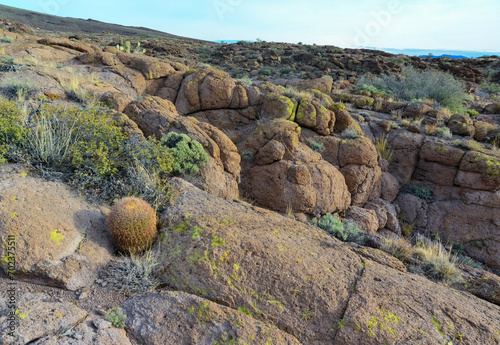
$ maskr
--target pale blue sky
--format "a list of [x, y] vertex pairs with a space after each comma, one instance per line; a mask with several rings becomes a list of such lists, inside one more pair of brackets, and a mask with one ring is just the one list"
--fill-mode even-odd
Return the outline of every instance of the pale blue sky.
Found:
[[500, 52], [500, 0], [349, 0], [196, 0], [157, 1], [147, 0], [138, 1], [126, 0], [117, 1], [101, 0], [0, 0], [1, 4], [62, 16], [94, 19], [114, 23], [133, 26], [144, 26], [178, 35], [208, 40], [254, 40], [258, 38], [268, 41], [330, 44], [342, 47], [352, 47], [363, 46], [393, 48], [417, 48]]

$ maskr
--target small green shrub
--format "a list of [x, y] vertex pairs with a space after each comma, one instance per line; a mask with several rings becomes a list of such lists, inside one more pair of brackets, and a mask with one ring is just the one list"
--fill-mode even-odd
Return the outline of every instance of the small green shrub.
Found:
[[324, 144], [321, 142], [312, 141], [310, 144], [311, 149], [316, 152], [320, 153], [324, 152], [325, 148]]
[[355, 130], [351, 129], [345, 129], [342, 133], [343, 136], [349, 139], [355, 139], [360, 137], [358, 133]]
[[138, 198], [126, 197], [117, 202], [112, 208], [107, 218], [107, 224], [115, 244], [121, 252], [133, 254], [140, 252], [151, 246], [158, 236], [156, 225], [156, 212], [147, 202]]
[[14, 38], [6, 36], [5, 35], [2, 39], [2, 42], [7, 43], [12, 43], [16, 40]]
[[467, 110], [467, 112], [466, 113], [470, 116], [477, 116], [479, 114], [478, 111], [474, 110]]
[[450, 129], [447, 127], [437, 127], [434, 132], [436, 136], [446, 139], [450, 139], [452, 138], [452, 134]]
[[433, 199], [433, 194], [431, 190], [429, 188], [421, 186], [418, 186], [413, 183], [408, 183], [404, 185], [403, 186], [401, 190], [402, 192], [411, 194], [428, 201]]
[[273, 73], [273, 71], [271, 67], [266, 66], [266, 67], [261, 68], [259, 72], [260, 75], [267, 76], [271, 76]]
[[20, 110], [15, 102], [10, 102], [4, 99], [0, 99], [0, 163], [6, 162], [8, 154], [18, 147], [23, 146], [27, 139], [29, 129], [25, 126], [26, 118]]
[[106, 320], [112, 323], [112, 325], [116, 328], [123, 328], [126, 326], [126, 322], [127, 316], [120, 307], [114, 307], [106, 311], [105, 316], [105, 320]]
[[180, 175], [189, 174], [194, 175], [199, 173], [201, 168], [205, 166], [208, 162], [208, 156], [204, 150], [202, 145], [197, 141], [192, 139], [185, 134], [181, 134], [173, 132], [169, 132], [168, 134], [161, 138], [161, 144], [167, 147], [169, 152], [173, 155], [174, 161], [172, 167], [174, 172]]
[[342, 222], [336, 213], [335, 215], [330, 214], [326, 214], [319, 218], [315, 218], [312, 220], [312, 224], [324, 230], [328, 233], [343, 241], [354, 242], [360, 244], [364, 244], [364, 237], [363, 232], [356, 223], [350, 221]]

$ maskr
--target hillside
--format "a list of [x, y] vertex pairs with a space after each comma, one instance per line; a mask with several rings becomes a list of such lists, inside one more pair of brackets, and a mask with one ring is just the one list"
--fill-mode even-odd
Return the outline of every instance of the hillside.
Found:
[[190, 38], [182, 37], [163, 32], [142, 27], [133, 27], [107, 23], [91, 19], [84, 19], [65, 17], [50, 15], [38, 12], [25, 10], [4, 5], [0, 5], [0, 19], [10, 20], [21, 23], [34, 29], [52, 32], [69, 33], [74, 35], [98, 33], [112, 33], [127, 36], [138, 36], [148, 38], [172, 38], [190, 40], [196, 41]]
[[[44, 32], [34, 30], [24, 21], [0, 20], [0, 215], [1, 260], [0, 281], [0, 344], [149, 344], [258, 344], [500, 344], [500, 59], [496, 57], [457, 60], [409, 57], [374, 51], [268, 42], [217, 44], [172, 37], [142, 37], [136, 34], [72, 31], [72, 26]], [[118, 199], [135, 196], [152, 205], [139, 208]]]

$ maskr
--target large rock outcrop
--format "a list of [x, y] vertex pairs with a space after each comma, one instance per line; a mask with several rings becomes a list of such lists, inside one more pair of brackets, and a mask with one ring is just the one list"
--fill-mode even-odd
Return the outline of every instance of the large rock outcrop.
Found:
[[162, 260], [162, 281], [173, 288], [193, 293], [234, 309], [247, 310], [256, 319], [266, 321], [291, 334], [304, 344], [379, 344], [381, 340], [390, 343], [430, 344], [460, 339], [465, 344], [485, 343], [494, 339], [500, 342], [500, 336], [496, 333], [500, 326], [500, 307], [459, 291], [455, 291], [412, 274], [405, 273], [376, 251], [351, 250], [350, 246], [328, 236], [320, 229], [303, 224], [262, 209], [219, 199], [178, 180], [173, 185], [180, 194], [175, 205], [164, 212], [162, 220], [165, 243], [161, 245], [165, 254]]
[[107, 209], [90, 204], [70, 190], [68, 186], [62, 183], [48, 181], [27, 175], [27, 171], [15, 165], [0, 166], [0, 237], [4, 243], [9, 243], [8, 236], [15, 236], [15, 252], [2, 245], [1, 253], [3, 270], [7, 273], [10, 266], [15, 268], [14, 278], [74, 290], [92, 285], [97, 276], [98, 270], [106, 265], [111, 258], [113, 247], [105, 222]]
[[207, 123], [202, 123], [191, 117], [184, 117], [179, 115], [172, 102], [157, 97], [151, 96], [129, 104], [123, 111], [135, 122], [146, 136], [154, 135], [158, 140], [170, 131], [186, 134], [203, 145], [209, 156], [209, 162], [200, 172], [198, 183], [202, 188], [218, 196], [230, 199], [239, 197], [238, 184], [240, 177], [240, 157], [235, 146], [229, 138], [217, 128]]

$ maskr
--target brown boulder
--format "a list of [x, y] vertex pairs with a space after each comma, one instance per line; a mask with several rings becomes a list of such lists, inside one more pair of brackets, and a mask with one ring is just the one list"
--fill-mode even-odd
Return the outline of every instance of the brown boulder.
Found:
[[420, 160], [416, 169], [412, 177], [417, 180], [431, 182], [438, 185], [443, 186], [448, 186], [450, 187], [454, 185], [456, 177], [458, 170], [458, 168], [451, 166], [443, 165], [439, 163], [429, 162], [424, 160]]
[[238, 186], [240, 178], [240, 157], [236, 147], [229, 138], [218, 129], [207, 123], [202, 123], [191, 117], [180, 116], [171, 102], [157, 97], [150, 96], [132, 103], [124, 111], [136, 123], [146, 136], [154, 135], [158, 140], [171, 131], [186, 134], [203, 145], [209, 156], [209, 160], [207, 166], [200, 170], [200, 178], [196, 179], [196, 183], [209, 192], [221, 197], [231, 199], [239, 197]]
[[379, 228], [379, 221], [377, 215], [375, 211], [371, 209], [366, 209], [354, 206], [350, 206], [347, 210], [345, 214], [345, 219], [352, 220], [357, 224], [365, 231], [369, 233], [376, 233]]
[[[161, 60], [151, 57], [143, 55], [127, 53], [118, 52], [116, 56], [123, 64], [129, 67], [137, 70], [141, 72], [147, 80], [158, 79], [167, 77], [170, 74], [176, 71], [170, 64]], [[188, 68], [184, 66], [186, 70]]]
[[6, 244], [9, 235], [15, 235], [15, 254], [4, 245], [0, 251], [2, 269], [7, 273], [10, 261], [15, 260], [16, 271], [13, 278], [40, 284], [62, 287], [72, 291], [93, 285], [99, 269], [105, 267], [111, 258], [113, 246], [105, 221], [107, 209], [90, 204], [70, 190], [68, 186], [58, 182], [52, 182], [31, 176], [26, 176], [26, 171], [15, 165], [1, 165], [0, 170], [0, 239]]
[[300, 90], [310, 90], [314, 89], [327, 94], [332, 91], [333, 84], [333, 80], [330, 78], [319, 78], [315, 79], [305, 80], [295, 79], [289, 80], [285, 87], [290, 87], [292, 86]]
[[394, 201], [399, 193], [400, 187], [398, 180], [391, 174], [387, 172], [383, 172], [382, 174], [381, 185], [381, 198], [390, 203]]
[[461, 163], [454, 183], [459, 186], [473, 189], [489, 191], [498, 191], [500, 188], [500, 159], [497, 157], [488, 155], [474, 151], [469, 151], [464, 156]]
[[350, 128], [351, 126], [355, 121], [349, 113], [349, 112], [345, 110], [341, 110], [337, 112], [335, 112], [335, 119], [336, 119], [335, 123], [334, 128], [336, 132], [341, 133], [346, 129]]
[[[433, 203], [429, 206], [427, 231], [434, 232], [438, 232], [443, 239], [464, 244], [466, 254], [477, 260], [482, 262], [490, 268], [498, 275], [500, 272], [500, 249], [498, 231], [500, 224], [500, 214], [498, 211], [498, 203], [496, 207], [491, 207], [474, 204], [466, 204], [461, 200], [457, 200], [451, 201], [447, 200]], [[486, 199], [488, 192], [481, 192], [482, 199]]]
[[284, 156], [285, 152], [285, 146], [280, 142], [275, 140], [271, 140], [259, 150], [256, 156], [256, 164], [261, 165], [265, 165], [273, 163], [273, 162], [282, 160]]
[[227, 344], [234, 343], [234, 339], [240, 342], [263, 344], [266, 342], [275, 344], [294, 345], [301, 345], [296, 338], [278, 329], [274, 326], [254, 319], [246, 309], [247, 314], [196, 296], [176, 291], [165, 292], [136, 296], [122, 304], [121, 307], [127, 315], [127, 330], [133, 334], [135, 338], [145, 344], [154, 345], [209, 344]]
[[335, 340], [336, 344], [362, 344], [366, 345], [391, 344], [469, 344], [484, 344], [500, 341], [498, 330], [500, 323], [498, 316], [500, 312], [499, 307], [465, 293], [454, 291], [445, 286], [431, 282], [420, 276], [408, 274], [385, 267], [375, 262], [365, 264], [365, 269], [355, 288], [356, 293], [350, 300]]
[[[233, 92], [236, 87], [234, 80], [226, 73], [219, 70], [212, 70], [206, 76], [200, 84], [199, 89], [200, 105], [202, 110], [222, 109], [230, 107], [233, 100]], [[236, 106], [240, 106], [239, 97], [246, 97], [246, 92], [242, 87], [238, 87], [239, 93], [237, 93], [238, 101]]]
[[381, 192], [381, 183], [382, 171], [378, 166], [371, 168], [365, 165], [349, 164], [340, 169], [341, 174], [344, 176], [346, 184], [351, 195], [351, 204], [357, 206], [361, 206], [371, 199], [379, 197]]
[[428, 211], [429, 207], [425, 200], [411, 194], [404, 193], [400, 193], [395, 202], [399, 206], [401, 219], [409, 224], [414, 223], [416, 227], [421, 229], [425, 228], [428, 224]]
[[292, 121], [294, 121], [295, 117], [295, 113], [297, 109], [297, 101], [294, 99], [290, 99], [284, 96], [272, 93], [268, 93], [265, 97], [263, 103], [261, 113], [261, 119], [265, 121], [275, 119], [282, 119]]
[[500, 114], [500, 103], [494, 103], [487, 105], [484, 109], [484, 113], [489, 114]]
[[298, 107], [296, 115], [295, 120], [298, 123], [302, 126], [309, 128], [322, 135], [329, 135], [333, 130], [335, 122], [335, 114], [331, 111], [327, 109], [318, 102], [314, 101], [310, 101], [306, 99], [302, 99]]
[[450, 129], [453, 134], [464, 136], [468, 136], [472, 137], [474, 135], [475, 129], [472, 119], [468, 115], [460, 114], [456, 114], [451, 116], [449, 120], [447, 125]]
[[163, 98], [175, 103], [176, 99], [182, 83], [185, 73], [181, 71], [169, 74], [166, 78], [162, 88], [160, 88], [156, 94], [156, 96]]
[[352, 164], [365, 165], [372, 168], [378, 166], [378, 155], [374, 145], [370, 139], [366, 137], [358, 137], [360, 138], [343, 140], [341, 143], [339, 150], [339, 162], [341, 166]]
[[300, 137], [300, 141], [306, 144], [310, 147], [312, 143], [319, 143], [323, 144], [324, 149], [321, 153], [323, 159], [336, 167], [339, 167], [339, 149], [342, 139], [332, 136], [323, 136], [319, 135], [311, 130], [304, 128], [302, 128]]
[[406, 107], [404, 112], [403, 115], [404, 117], [414, 119], [421, 118], [427, 114], [429, 112], [433, 110], [433, 108], [426, 104], [422, 103], [419, 103], [415, 104], [410, 104]]
[[336, 168], [324, 161], [316, 163], [307, 163], [295, 164], [290, 161], [280, 161], [269, 165], [252, 167], [246, 174], [246, 185], [245, 189], [249, 196], [260, 204], [274, 210], [284, 212], [290, 208], [295, 212], [317, 215], [321, 214], [341, 212], [345, 211], [350, 203], [350, 195], [343, 176]]
[[[224, 201], [188, 186], [179, 188], [176, 180], [174, 190], [179, 196], [176, 203], [162, 214], [163, 233], [168, 234], [168, 243], [159, 243], [164, 254], [161, 263], [162, 280], [173, 289], [190, 292], [234, 309], [247, 310], [256, 320], [265, 320], [292, 335], [305, 344], [379, 344], [383, 341], [413, 344], [440, 344], [446, 336], [462, 336], [462, 340], [475, 344], [484, 344], [489, 339], [500, 340], [500, 336], [494, 332], [500, 328], [500, 308], [470, 295], [456, 291], [413, 274], [404, 273], [401, 265], [374, 250], [365, 253], [360, 248], [341, 243], [318, 229], [243, 203]], [[177, 225], [188, 223], [186, 231]], [[436, 320], [440, 325], [437, 333]]]
[[423, 135], [419, 134], [404, 132], [398, 133], [389, 140], [389, 148], [393, 150], [392, 161], [389, 170], [394, 177], [401, 183], [405, 183], [410, 180], [416, 168], [419, 158], [420, 149], [423, 143], [424, 137]]
[[439, 163], [443, 165], [455, 167], [459, 166], [465, 153], [466, 152], [458, 148], [452, 147], [439, 142], [431, 141], [424, 144], [421, 149], [420, 154], [420, 159], [430, 162], [434, 162]]

